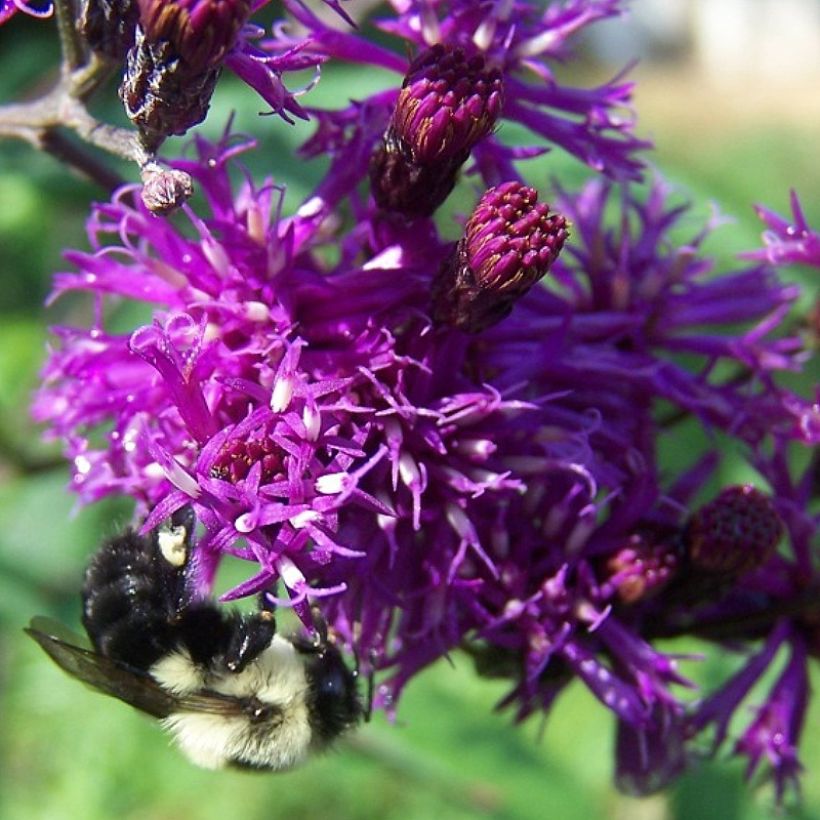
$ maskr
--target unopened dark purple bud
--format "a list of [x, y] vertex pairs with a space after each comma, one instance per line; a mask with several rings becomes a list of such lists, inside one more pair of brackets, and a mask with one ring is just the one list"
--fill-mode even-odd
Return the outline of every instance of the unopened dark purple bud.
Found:
[[79, 30], [93, 51], [118, 61], [122, 61], [133, 44], [139, 11], [136, 0], [84, 0], [80, 13]]
[[155, 163], [151, 162], [142, 169], [141, 174], [143, 185], [141, 196], [144, 204], [154, 215], [163, 216], [174, 211], [190, 198], [193, 192], [193, 181], [188, 173], [175, 169], [163, 169]]
[[488, 69], [482, 55], [467, 57], [462, 49], [438, 44], [418, 55], [411, 65], [405, 78], [393, 119], [393, 124], [397, 137], [407, 145], [414, 161], [423, 165], [432, 165], [462, 156], [461, 163], [474, 145], [492, 131], [503, 107], [504, 94], [501, 72], [497, 69]]
[[465, 157], [454, 162], [443, 161], [437, 166], [422, 165], [413, 160], [408, 150], [399, 143], [391, 129], [385, 137], [382, 144], [373, 154], [370, 164], [371, 189], [376, 203], [382, 210], [398, 213], [410, 219], [429, 216], [442, 204], [454, 187], [460, 166]]
[[625, 604], [633, 604], [651, 597], [665, 587], [677, 574], [680, 563], [677, 551], [665, 543], [653, 544], [640, 535], [632, 535], [624, 546], [619, 549], [607, 560], [605, 569], [608, 580], [614, 587], [618, 598]]
[[478, 332], [500, 321], [510, 313], [516, 301], [544, 276], [562, 249], [568, 235], [566, 220], [562, 215], [550, 212], [547, 203], [538, 202], [536, 190], [511, 180], [486, 192], [466, 224], [464, 235], [440, 270], [433, 285], [433, 317], [437, 322], [454, 326], [469, 332]]
[[687, 525], [685, 540], [689, 559], [694, 568], [708, 574], [725, 575], [739, 575], [760, 567], [773, 555], [784, 530], [783, 524], [768, 496], [751, 485], [730, 486], [721, 491], [718, 496], [695, 513]]
[[170, 43], [176, 56], [184, 61], [188, 70], [202, 72], [219, 65], [236, 41], [239, 32], [250, 14], [250, 0], [138, 0], [140, 24], [147, 41], [157, 43], [164, 41]]

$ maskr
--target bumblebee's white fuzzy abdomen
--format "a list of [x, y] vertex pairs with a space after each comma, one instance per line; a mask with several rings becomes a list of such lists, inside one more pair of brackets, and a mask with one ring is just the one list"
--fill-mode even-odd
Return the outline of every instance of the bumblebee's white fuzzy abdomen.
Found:
[[311, 733], [306, 714], [300, 716], [298, 709], [283, 716], [283, 720], [268, 732], [261, 734], [242, 716], [225, 716], [195, 713], [177, 713], [163, 720], [163, 724], [171, 733], [179, 747], [194, 764], [210, 769], [218, 769], [235, 762], [261, 768], [284, 770], [302, 763], [308, 755], [311, 742]]
[[[170, 653], [151, 667], [150, 674], [166, 689], [180, 695], [196, 694], [205, 698], [212, 692], [236, 701], [236, 713], [180, 710], [163, 720], [163, 725], [168, 729], [183, 752], [196, 764], [209, 769], [219, 769], [232, 762], [276, 770], [285, 769], [298, 765], [308, 756], [312, 738], [307, 704], [308, 684], [304, 664], [291, 642], [277, 635], [263, 652], [239, 673], [202, 668], [195, 665], [187, 651]], [[240, 709], [241, 701], [251, 698], [273, 707], [272, 718], [266, 722], [255, 722]]]

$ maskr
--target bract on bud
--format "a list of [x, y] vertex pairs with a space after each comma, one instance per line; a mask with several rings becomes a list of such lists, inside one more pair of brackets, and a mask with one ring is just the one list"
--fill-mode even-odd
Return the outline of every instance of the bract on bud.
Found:
[[80, 13], [79, 30], [93, 51], [118, 61], [122, 61], [133, 44], [139, 11], [136, 0], [84, 0]]
[[454, 187], [460, 167], [467, 159], [473, 146], [492, 131], [503, 107], [503, 84], [500, 71], [486, 68], [484, 57], [477, 55], [468, 59], [462, 49], [438, 44], [420, 54], [412, 63], [405, 78], [391, 123], [371, 161], [370, 176], [374, 197], [380, 208], [412, 218], [431, 215], [443, 202]]
[[405, 78], [393, 119], [393, 126], [397, 135], [408, 147], [413, 161], [425, 165], [461, 158], [460, 165], [475, 144], [492, 131], [503, 107], [503, 83], [499, 69], [487, 69], [482, 54], [468, 58], [462, 49], [438, 44], [418, 55], [411, 65]]
[[134, 44], [128, 54], [125, 75], [119, 92], [130, 120], [139, 128], [143, 143], [148, 150], [154, 151], [166, 136], [184, 134], [191, 127], [204, 119], [225, 56], [235, 42], [240, 29], [251, 11], [247, 0], [139, 0], [139, 19]]
[[686, 545], [691, 565], [701, 572], [718, 575], [739, 575], [758, 568], [772, 556], [783, 533], [783, 524], [768, 496], [751, 485], [740, 485], [724, 488], [717, 497], [697, 511], [689, 521], [686, 532]]
[[409, 218], [430, 216], [443, 203], [454, 187], [461, 161], [453, 163], [443, 162], [437, 165], [426, 166], [413, 161], [408, 151], [397, 138], [391, 128], [386, 134], [382, 144], [373, 154], [370, 165], [371, 189], [377, 204], [383, 210], [399, 213]]
[[550, 213], [547, 203], [538, 202], [536, 190], [512, 180], [489, 190], [482, 197], [466, 225], [464, 235], [442, 266], [433, 284], [433, 317], [437, 322], [454, 326], [469, 332], [478, 332], [500, 321], [510, 313], [514, 305], [547, 271], [560, 252], [568, 235], [566, 219], [559, 214]]

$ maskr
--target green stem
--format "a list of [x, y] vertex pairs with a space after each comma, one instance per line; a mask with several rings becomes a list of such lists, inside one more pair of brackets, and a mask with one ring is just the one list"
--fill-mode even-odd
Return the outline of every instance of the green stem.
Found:
[[63, 58], [63, 70], [68, 74], [85, 65], [88, 59], [88, 52], [76, 26], [77, 14], [74, 0], [54, 0], [55, 13]]

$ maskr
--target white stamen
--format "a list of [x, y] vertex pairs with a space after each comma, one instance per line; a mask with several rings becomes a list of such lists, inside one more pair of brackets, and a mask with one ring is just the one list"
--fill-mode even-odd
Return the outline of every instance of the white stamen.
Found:
[[487, 51], [491, 45], [496, 29], [496, 22], [495, 18], [489, 17], [484, 19], [476, 30], [473, 36], [473, 41], [477, 48], [482, 51]]
[[519, 616], [522, 612], [524, 608], [522, 601], [512, 598], [505, 604], [503, 614], [505, 618], [513, 619]]
[[206, 237], [201, 243], [201, 247], [204, 255], [215, 271], [222, 276], [227, 276], [231, 266], [230, 260], [224, 248], [218, 243], [210, 237]]
[[321, 431], [321, 415], [318, 408], [309, 404], [304, 407], [302, 415], [302, 420], [305, 427], [305, 434], [308, 441], [316, 441]]
[[315, 196], [304, 203], [297, 211], [297, 215], [303, 218], [311, 218], [321, 213], [325, 206], [325, 202], [320, 196]]
[[234, 526], [237, 531], [243, 533], [250, 533], [256, 526], [256, 516], [252, 513], [243, 513], [235, 519]]
[[404, 251], [398, 246], [390, 246], [374, 257], [362, 266], [362, 270], [379, 269], [397, 269], [402, 267]]
[[271, 410], [278, 413], [284, 412], [289, 405], [293, 395], [294, 386], [292, 378], [287, 377], [277, 378], [272, 392], [270, 404]]
[[418, 487], [420, 483], [420, 475], [418, 467], [414, 459], [408, 453], [404, 453], [400, 456], [399, 463], [399, 474], [404, 484], [409, 487]]
[[345, 489], [348, 478], [348, 474], [344, 472], [337, 472], [323, 475], [318, 477], [315, 482], [314, 486], [317, 492], [328, 495], [341, 493]]
[[471, 540], [474, 534], [472, 523], [464, 511], [456, 505], [451, 503], [447, 505], [446, 514], [448, 521], [459, 536], [464, 539]]
[[288, 557], [283, 555], [277, 562], [277, 569], [286, 587], [290, 589], [295, 589], [299, 586], [305, 584], [305, 577], [294, 563]]
[[321, 515], [317, 510], [305, 510], [288, 519], [291, 525], [296, 529], [302, 529], [308, 524], [319, 519]]
[[90, 472], [91, 468], [91, 463], [87, 457], [81, 455], [75, 456], [74, 463], [75, 471], [80, 474], [84, 475]]
[[266, 219], [260, 208], [253, 202], [247, 212], [247, 224], [248, 234], [258, 245], [265, 245], [265, 239]]
[[250, 321], [255, 322], [264, 322], [268, 320], [270, 316], [269, 308], [264, 303], [257, 301], [247, 301], [245, 304], [245, 318]]
[[421, 31], [427, 45], [433, 45], [441, 41], [441, 33], [438, 18], [434, 10], [425, 4], [420, 11]]

